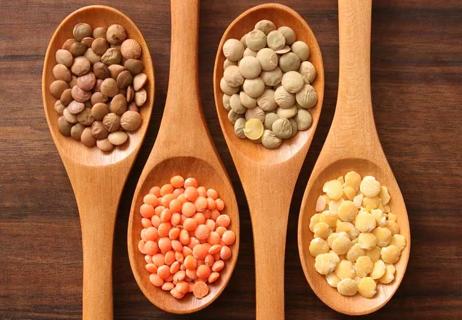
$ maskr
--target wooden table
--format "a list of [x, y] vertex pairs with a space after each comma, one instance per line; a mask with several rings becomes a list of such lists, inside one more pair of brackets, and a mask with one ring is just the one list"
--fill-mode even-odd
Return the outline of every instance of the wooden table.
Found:
[[[408, 270], [400, 289], [388, 305], [367, 319], [462, 319], [462, 203], [460, 194], [462, 183], [462, 145], [460, 123], [462, 115], [462, 3], [457, 0], [384, 0], [374, 2], [372, 34], [372, 87], [376, 121], [384, 148], [402, 190], [410, 216], [413, 244]], [[68, 13], [92, 1], [2, 1], [0, 28], [0, 169], [0, 319], [81, 319], [81, 302], [82, 262], [78, 213], [70, 185], [47, 128], [41, 101], [41, 76], [43, 56], [53, 30]], [[207, 121], [217, 147], [232, 179], [240, 203], [241, 223], [241, 249], [237, 267], [227, 289], [212, 306], [194, 315], [180, 317], [163, 313], [148, 302], [138, 288], [131, 273], [126, 250], [126, 233], [130, 199], [140, 172], [155, 139], [165, 101], [169, 67], [170, 21], [168, 1], [146, 1], [101, 1], [124, 11], [138, 24], [150, 46], [156, 69], [157, 89], [154, 114], [145, 142], [127, 183], [119, 210], [114, 252], [114, 295], [115, 319], [254, 319], [255, 298], [252, 240], [248, 209], [241, 186], [218, 124], [212, 93], [212, 73], [216, 48], [224, 29], [239, 13], [262, 1], [203, 1], [201, 7], [200, 50], [201, 92]], [[298, 212], [305, 185], [328, 130], [335, 107], [338, 72], [338, 29], [336, 1], [293, 0], [284, 2], [301, 13], [313, 28], [323, 52], [326, 74], [324, 109], [316, 135], [297, 184], [290, 215], [286, 255], [286, 319], [342, 319], [346, 317], [332, 311], [317, 298], [306, 283], [299, 261], [296, 240]]]

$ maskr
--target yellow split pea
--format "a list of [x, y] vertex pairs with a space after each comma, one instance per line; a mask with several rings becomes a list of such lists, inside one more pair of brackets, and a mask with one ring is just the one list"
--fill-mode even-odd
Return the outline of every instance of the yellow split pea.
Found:
[[336, 289], [343, 296], [353, 296], [357, 293], [366, 298], [373, 298], [377, 292], [377, 284], [389, 284], [394, 280], [396, 271], [395, 265], [399, 260], [402, 252], [406, 246], [406, 238], [399, 233], [400, 230], [396, 215], [392, 213], [389, 203], [391, 198], [387, 187], [382, 185], [374, 176], [366, 176], [362, 177], [357, 172], [351, 171], [342, 176], [325, 182], [322, 189], [324, 193], [318, 197], [315, 208], [316, 212], [311, 218], [309, 228], [314, 235], [309, 247], [309, 252], [315, 259], [314, 267], [318, 273], [325, 275], [328, 285]]

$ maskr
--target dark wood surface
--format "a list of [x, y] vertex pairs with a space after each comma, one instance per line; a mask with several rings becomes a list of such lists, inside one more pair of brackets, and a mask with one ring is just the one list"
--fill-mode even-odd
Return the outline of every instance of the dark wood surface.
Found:
[[[462, 2], [455, 0], [384, 0], [374, 2], [372, 34], [372, 86], [375, 118], [384, 149], [402, 190], [409, 213], [413, 241], [408, 269], [401, 287], [388, 305], [366, 319], [462, 319], [462, 200], [462, 145], [460, 123], [462, 119]], [[49, 38], [61, 19], [76, 8], [93, 3], [89, 1], [1, 1], [0, 6], [0, 179], [0, 319], [81, 319], [81, 302], [82, 262], [78, 213], [70, 185], [47, 128], [41, 101], [41, 80], [42, 62]], [[170, 18], [168, 1], [147, 1], [102, 1], [126, 12], [138, 25], [150, 46], [156, 70], [157, 88], [154, 115], [144, 144], [125, 188], [119, 209], [114, 248], [114, 297], [115, 319], [255, 319], [255, 298], [252, 240], [248, 209], [241, 186], [218, 124], [212, 93], [212, 75], [215, 52], [220, 38], [227, 25], [241, 12], [262, 1], [203, 1], [201, 5], [200, 50], [200, 83], [205, 115], [216, 145], [232, 179], [240, 203], [241, 225], [241, 248], [238, 264], [228, 287], [214, 304], [197, 314], [185, 316], [169, 315], [157, 309], [146, 300], [137, 286], [131, 273], [126, 250], [126, 232], [129, 206], [138, 176], [155, 139], [165, 101], [169, 66]], [[317, 35], [325, 61], [326, 81], [324, 108], [315, 138], [297, 183], [290, 215], [286, 255], [286, 319], [346, 319], [325, 306], [307, 285], [299, 262], [296, 235], [298, 212], [305, 185], [328, 130], [335, 106], [338, 74], [338, 29], [336, 1], [293, 0], [284, 2], [300, 12]]]

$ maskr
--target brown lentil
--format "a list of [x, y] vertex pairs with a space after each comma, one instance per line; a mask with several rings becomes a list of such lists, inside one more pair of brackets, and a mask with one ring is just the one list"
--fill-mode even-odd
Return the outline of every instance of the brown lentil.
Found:
[[76, 75], [76, 76], [80, 76], [85, 74], [89, 72], [91, 67], [90, 62], [87, 58], [80, 56], [82, 57], [76, 57], [73, 64], [72, 65], [71, 69], [72, 73]]
[[94, 104], [92, 108], [91, 109], [91, 113], [94, 119], [100, 121], [104, 118], [105, 115], [109, 113], [109, 108], [107, 104], [101, 102], [97, 102], [99, 103]]
[[66, 66], [67, 67], [71, 67], [73, 63], [73, 57], [71, 53], [67, 50], [63, 49], [58, 49], [55, 55], [56, 62], [59, 64], [62, 64]]
[[91, 47], [91, 48], [96, 54], [101, 55], [103, 55], [108, 48], [109, 47], [107, 42], [106, 39], [102, 38], [97, 38], [92, 42]]
[[99, 62], [101, 57], [94, 52], [91, 48], [89, 48], [85, 51], [84, 56], [86, 58], [93, 64], [97, 62]]
[[106, 27], [96, 27], [93, 31], [93, 36], [95, 39], [98, 38], [105, 38], [106, 36]]
[[142, 120], [141, 116], [138, 112], [134, 111], [127, 111], [121, 116], [120, 120], [120, 124], [123, 129], [127, 131], [136, 131], [141, 125]]
[[61, 64], [58, 64], [53, 67], [52, 73], [55, 79], [60, 80], [66, 81], [67, 82], [71, 81], [72, 77], [71, 73], [67, 67], [65, 65]]
[[67, 122], [73, 124], [77, 123], [77, 117], [71, 113], [70, 112], [67, 107], [63, 111], [63, 115]]
[[64, 116], [62, 116], [58, 118], [58, 128], [62, 135], [63, 134], [65, 136], [70, 136], [71, 132], [71, 124], [66, 120]]
[[137, 74], [133, 79], [133, 87], [135, 91], [139, 91], [142, 87], [143, 88], [147, 80], [147, 75], [144, 73], [139, 73], [141, 74]]
[[76, 85], [72, 88], [71, 92], [73, 99], [79, 102], [84, 102], [88, 101], [91, 97], [91, 92], [83, 90], [78, 86]]
[[147, 93], [145, 89], [143, 89], [141, 90], [136, 92], [135, 95], [135, 102], [138, 107], [139, 107], [143, 106], [147, 99]]
[[102, 79], [97, 79], [96, 84], [94, 90], [96, 92], [101, 92], [101, 85], [103, 81]]
[[82, 42], [87, 48], [91, 48], [92, 43], [94, 40], [94, 38], [90, 36], [88, 36], [84, 38], [81, 40], [81, 44]]
[[133, 77], [129, 71], [128, 70], [124, 70], [118, 74], [116, 81], [117, 81], [117, 84], [120, 89], [124, 89], [131, 85], [133, 81]]
[[113, 79], [117, 79], [117, 77], [121, 72], [125, 70], [125, 67], [122, 66], [117, 64], [113, 64], [115, 65], [111, 65], [108, 67], [110, 74], [110, 75]]
[[96, 145], [96, 140], [93, 136], [90, 128], [88, 127], [87, 127], [82, 131], [81, 138], [81, 142], [88, 147], [92, 147]]
[[108, 66], [101, 62], [96, 62], [93, 66], [93, 72], [95, 75], [97, 79], [103, 79], [107, 78], [111, 76]]
[[60, 99], [63, 105], [66, 106], [73, 100], [71, 90], [72, 89], [68, 88], [63, 91], [60, 97]]
[[113, 97], [112, 101], [111, 101], [109, 109], [110, 109], [110, 112], [114, 113], [120, 116], [121, 115], [127, 110], [127, 103], [126, 99], [123, 94], [117, 94], [117, 95]]
[[78, 114], [84, 110], [85, 106], [85, 104], [74, 100], [67, 106], [67, 108], [71, 114]]
[[50, 85], [50, 89], [49, 87], [50, 92], [54, 98], [59, 99], [61, 95], [64, 91], [65, 90], [69, 88], [69, 86], [65, 81], [61, 80], [54, 80]]
[[122, 56], [126, 59], [138, 59], [141, 55], [142, 50], [141, 47], [137, 41], [133, 39], [128, 39], [124, 41], [123, 42], [121, 46], [121, 52]]
[[143, 62], [139, 60], [135, 59], [129, 59], [125, 61], [124, 65], [126, 69], [130, 71], [133, 75], [136, 75], [143, 71], [144, 67]]
[[85, 52], [87, 50], [87, 46], [80, 42], [76, 41], [77, 42], [72, 43], [69, 50], [71, 54], [75, 57], [82, 56]]
[[91, 72], [87, 74], [79, 77], [77, 79], [77, 86], [83, 90], [88, 91], [92, 90], [96, 83], [96, 78], [94, 73]]
[[114, 132], [118, 130], [120, 126], [120, 118], [117, 114], [113, 113], [109, 113], [103, 117], [103, 124], [109, 133], [110, 132]]
[[[49, 87], [50, 94], [56, 99], [54, 109], [59, 116], [57, 125], [60, 132], [65, 136], [69, 136], [89, 147], [96, 146], [104, 152], [112, 151], [115, 145], [123, 145], [128, 139], [128, 135], [122, 130], [135, 131], [141, 126], [142, 121], [138, 106], [142, 106], [147, 101], [147, 93], [144, 87], [147, 81], [147, 76], [141, 73], [144, 68], [143, 63], [140, 59], [142, 54], [142, 48], [136, 40], [127, 38], [126, 30], [121, 25], [115, 24], [105, 27], [98, 27], [94, 29], [87, 23], [77, 23], [72, 30], [73, 38], [66, 39], [62, 46], [55, 54], [56, 64], [52, 70], [54, 80]], [[132, 83], [138, 74], [136, 84]]]
[[127, 89], [126, 93], [126, 97], [127, 103], [129, 103], [133, 100], [135, 92], [132, 86], [128, 86]]
[[104, 152], [109, 152], [113, 150], [114, 149], [114, 145], [111, 144], [107, 138], [106, 139], [98, 140], [97, 140], [96, 144], [98, 148]]
[[94, 105], [98, 103], [103, 103], [107, 102], [108, 98], [101, 93], [102, 92], [94, 92], [92, 95], [91, 100], [91, 104]]
[[108, 137], [109, 142], [110, 142], [114, 145], [118, 146], [124, 144], [128, 139], [128, 134], [122, 131], [117, 131], [109, 134]]
[[82, 133], [85, 127], [82, 124], [78, 123], [74, 125], [73, 125], [70, 131], [70, 134], [73, 139], [77, 141], [80, 141]]
[[71, 46], [75, 41], [76, 43], [76, 40], [72, 38], [67, 39], [64, 43], [63, 42], [62, 49], [69, 50]]
[[77, 121], [83, 125], [88, 126], [90, 126], [94, 121], [94, 119], [91, 114], [91, 109], [89, 108], [85, 108], [82, 112], [77, 115]]
[[93, 137], [99, 140], [99, 139], [103, 139], [107, 137], [108, 133], [108, 132], [104, 125], [103, 125], [101, 121], [94, 121], [91, 126], [91, 130]]
[[106, 37], [107, 41], [111, 44], [117, 45], [121, 43], [127, 38], [127, 35], [125, 30], [124, 27], [118, 24], [113, 24], [108, 27], [106, 34]]
[[101, 57], [101, 61], [107, 65], [118, 64], [121, 62], [122, 58], [122, 56], [119, 49], [117, 48], [110, 48], [106, 50], [106, 51]]
[[90, 25], [86, 23], [79, 23], [75, 25], [73, 29], [73, 35], [75, 40], [80, 41], [84, 38], [86, 37], [90, 37], [92, 34], [92, 29]]
[[63, 113], [63, 109], [64, 111], [65, 105], [59, 100], [57, 100], [54, 105], [54, 108], [56, 112], [60, 115], [64, 114]]
[[111, 78], [105, 78], [101, 84], [101, 89], [100, 87], [102, 94], [103, 94], [109, 97], [113, 97], [118, 94], [119, 90], [117, 86], [116, 80], [115, 80]]

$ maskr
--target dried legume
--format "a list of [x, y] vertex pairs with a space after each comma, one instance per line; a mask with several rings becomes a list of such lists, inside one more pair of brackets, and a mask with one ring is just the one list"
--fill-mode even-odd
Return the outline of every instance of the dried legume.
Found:
[[139, 210], [142, 217], [141, 221], [142, 227], [138, 249], [145, 257], [146, 264], [145, 268], [153, 285], [167, 291], [175, 298], [182, 299], [191, 291], [196, 298], [201, 299], [209, 294], [209, 285], [218, 281], [227, 261], [232, 255], [231, 248], [236, 241], [236, 236], [230, 227], [232, 222], [229, 216], [225, 211], [225, 205], [216, 190], [198, 185], [198, 181], [191, 177], [185, 179], [181, 176], [173, 176], [170, 181], [162, 186], [154, 186], [144, 198]]
[[[235, 134], [240, 138], [245, 138], [262, 144], [265, 148], [272, 149], [278, 148], [282, 143], [283, 139], [288, 139], [296, 135], [298, 131], [310, 129], [312, 122], [311, 112], [306, 109], [314, 107], [317, 102], [317, 94], [312, 84], [316, 76], [316, 71], [312, 63], [308, 61], [310, 51], [308, 45], [302, 41], [297, 41], [294, 30], [286, 26], [277, 27], [271, 20], [260, 20], [255, 25], [254, 29], [243, 36], [241, 40], [233, 39], [226, 40], [223, 46], [223, 53], [225, 57], [223, 77], [220, 81], [220, 87], [223, 94], [223, 106], [228, 112], [228, 118], [234, 125]], [[250, 134], [254, 129], [245, 134], [245, 126], [249, 128], [257, 127], [257, 134]], [[257, 125], [254, 121], [260, 121], [263, 126]], [[253, 121], [247, 126], [246, 122]]]
[[105, 27], [98, 27], [94, 29], [88, 24], [83, 22], [75, 25], [72, 31], [73, 38], [67, 39], [55, 53], [56, 65], [52, 68], [52, 73], [55, 80], [50, 84], [49, 91], [52, 96], [57, 99], [55, 109], [58, 115], [64, 115], [58, 119], [58, 129], [63, 135], [71, 137], [89, 147], [96, 146], [104, 152], [109, 152], [113, 150], [115, 145], [123, 145], [129, 138], [126, 132], [135, 132], [141, 125], [142, 121], [138, 107], [142, 107], [147, 101], [146, 83], [148, 82], [147, 75], [143, 73], [142, 48], [136, 40], [130, 38], [123, 26], [116, 24]]
[[[352, 296], [358, 292], [362, 297], [373, 298], [377, 293], [377, 284], [389, 284], [394, 280], [396, 269], [394, 265], [399, 261], [402, 252], [406, 245], [406, 238], [399, 233], [399, 226], [395, 215], [384, 207], [390, 203], [390, 195], [387, 188], [372, 176], [361, 177], [357, 172], [351, 171], [344, 176], [325, 182], [322, 189], [324, 193], [318, 197], [316, 204], [316, 212], [311, 218], [309, 227], [314, 236], [309, 246], [309, 252], [315, 259], [314, 267], [317, 272], [326, 276], [326, 280], [329, 286], [336, 288], [341, 295]], [[306, 50], [302, 45], [298, 44], [301, 55], [306, 54]]]

